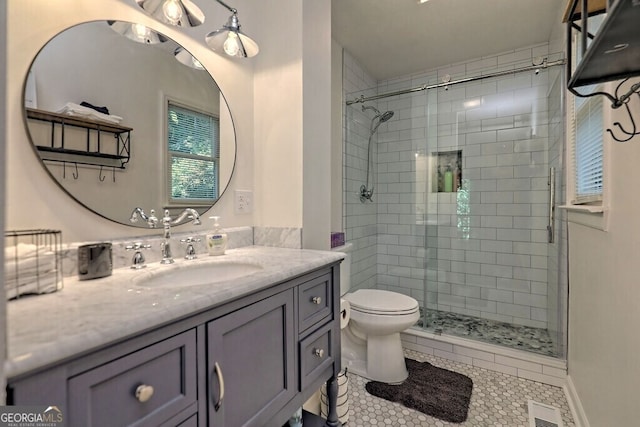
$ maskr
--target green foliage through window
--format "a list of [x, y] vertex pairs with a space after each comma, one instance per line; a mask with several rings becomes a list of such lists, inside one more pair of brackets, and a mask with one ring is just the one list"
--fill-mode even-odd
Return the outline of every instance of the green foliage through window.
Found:
[[167, 117], [168, 145], [170, 176], [170, 202], [175, 203], [187, 202], [192, 203], [211, 203], [218, 198], [219, 166], [219, 119], [214, 116], [180, 106], [169, 102]]

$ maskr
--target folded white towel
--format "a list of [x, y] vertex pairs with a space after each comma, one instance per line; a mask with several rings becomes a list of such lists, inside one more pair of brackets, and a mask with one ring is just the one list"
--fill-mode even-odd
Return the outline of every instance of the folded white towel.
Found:
[[65, 106], [57, 111], [58, 113], [72, 116], [81, 117], [104, 121], [111, 123], [116, 124], [120, 123], [124, 118], [115, 115], [109, 114], [104, 114], [91, 108], [82, 106], [71, 102], [68, 102]]
[[35, 244], [19, 243], [14, 246], [9, 246], [5, 247], [5, 261], [13, 260], [17, 258], [19, 259], [33, 256], [36, 252], [37, 247]]
[[56, 274], [54, 274], [45, 278], [40, 278], [40, 280], [33, 280], [29, 282], [21, 283], [19, 287], [14, 286], [10, 287], [5, 285], [6, 299], [12, 299], [20, 295], [33, 294], [43, 294], [55, 292], [63, 286], [58, 280]]
[[5, 263], [5, 280], [9, 280], [26, 275], [30, 275], [43, 274], [56, 268], [56, 258], [54, 252], [39, 252], [38, 255], [11, 261]]
[[22, 273], [17, 277], [13, 277], [9, 278], [5, 277], [5, 282], [4, 280], [5, 287], [12, 287], [21, 286], [27, 283], [31, 283], [40, 279], [46, 279], [56, 275], [57, 270], [53, 269], [50, 269], [46, 271], [31, 271], [27, 273]]

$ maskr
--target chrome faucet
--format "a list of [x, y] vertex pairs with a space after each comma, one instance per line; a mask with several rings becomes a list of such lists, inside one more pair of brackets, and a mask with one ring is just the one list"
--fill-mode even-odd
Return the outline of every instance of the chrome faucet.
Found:
[[150, 228], [155, 228], [158, 222], [158, 220], [155, 214], [155, 210], [152, 209], [148, 217], [143, 210], [139, 207], [135, 207], [130, 217], [130, 222], [135, 223], [138, 221], [138, 217], [140, 217], [148, 224]]
[[194, 225], [200, 225], [201, 223], [198, 212], [194, 209], [190, 208], [186, 208], [183, 212], [174, 219], [170, 218], [169, 210], [164, 210], [164, 217], [161, 219], [164, 226], [164, 241], [161, 245], [162, 253], [162, 257], [161, 264], [170, 264], [174, 262], [171, 251], [170, 240], [171, 235], [170, 233], [171, 225], [177, 225], [183, 221], [186, 218], [190, 219]]
[[[201, 223], [198, 212], [195, 209], [187, 208], [174, 219], [171, 218], [169, 210], [165, 210], [162, 220], [164, 228], [164, 242], [161, 244], [162, 256], [161, 264], [170, 264], [174, 262], [172, 256], [170, 244], [171, 230], [171, 225], [179, 225], [186, 217], [195, 225], [200, 225]], [[137, 222], [139, 217], [146, 221], [150, 228], [155, 228], [158, 220], [155, 216], [155, 210], [150, 211], [150, 216], [147, 216], [141, 208], [136, 207], [132, 213], [130, 220], [132, 222]]]

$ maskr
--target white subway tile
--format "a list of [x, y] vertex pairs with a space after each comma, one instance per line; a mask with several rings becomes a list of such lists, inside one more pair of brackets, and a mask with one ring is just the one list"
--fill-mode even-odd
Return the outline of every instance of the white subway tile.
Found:
[[459, 354], [454, 353], [435, 349], [433, 354], [436, 356], [466, 364], [471, 365], [473, 364], [473, 358]]
[[[530, 307], [541, 308], [547, 308], [547, 295], [537, 295], [526, 293], [514, 292], [514, 303], [518, 305], [525, 305]], [[543, 320], [541, 319], [536, 319], [532, 316], [530, 317], [534, 320]]]
[[467, 133], [466, 138], [467, 144], [480, 144], [497, 142], [497, 131], [487, 131], [485, 132], [481, 132]]
[[475, 366], [489, 370], [503, 373], [508, 375], [517, 376], [517, 368], [488, 361], [480, 359], [474, 358], [473, 361], [473, 366]]
[[513, 268], [508, 266], [503, 266], [488, 264], [481, 264], [481, 274], [486, 276], [490, 276], [500, 278], [509, 278], [513, 277]]
[[505, 315], [512, 316], [515, 318], [521, 318], [530, 319], [530, 307], [526, 306], [512, 304], [499, 302], [497, 304], [497, 313]]
[[520, 370], [526, 370], [532, 373], [538, 373], [542, 374], [542, 366], [540, 363], [536, 363], [510, 357], [501, 355], [495, 355], [495, 362], [503, 365], [510, 366], [517, 368]]
[[453, 344], [427, 338], [421, 337], [417, 337], [417, 344], [426, 347], [443, 351], [451, 353], [453, 350]]
[[504, 265], [518, 267], [531, 267], [531, 256], [527, 255], [505, 254], [501, 253], [497, 255], [497, 265]]
[[509, 303], [513, 303], [513, 292], [505, 290], [494, 289], [488, 288], [482, 288], [481, 293], [481, 298], [492, 301]]
[[529, 281], [510, 278], [504, 279], [506, 278], [499, 278], [496, 283], [496, 287], [499, 289], [504, 290], [522, 292], [530, 292], [531, 287]]
[[518, 377], [527, 379], [543, 383], [552, 385], [558, 387], [564, 387], [566, 380], [563, 378], [558, 378], [558, 377], [530, 371], [525, 369], [518, 369]]

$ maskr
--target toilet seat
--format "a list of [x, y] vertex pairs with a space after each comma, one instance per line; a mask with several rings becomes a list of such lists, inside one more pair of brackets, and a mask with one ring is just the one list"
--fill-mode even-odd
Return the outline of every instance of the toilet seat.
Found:
[[343, 297], [349, 302], [352, 311], [355, 311], [368, 314], [383, 315], [401, 315], [412, 314], [418, 311], [418, 302], [413, 298], [399, 293], [382, 290], [366, 289], [361, 289], [352, 293], [348, 293]]

